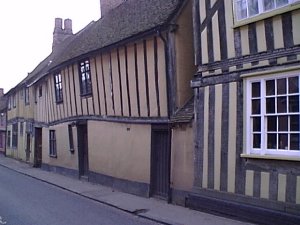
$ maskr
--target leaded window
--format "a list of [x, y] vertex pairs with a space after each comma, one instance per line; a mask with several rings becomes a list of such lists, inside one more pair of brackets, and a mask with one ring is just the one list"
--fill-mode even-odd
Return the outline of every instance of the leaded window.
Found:
[[56, 103], [60, 103], [63, 102], [63, 97], [62, 82], [62, 78], [61, 73], [58, 73], [54, 75], [54, 83], [55, 93]]
[[79, 73], [80, 87], [81, 95], [91, 95], [92, 93], [92, 85], [91, 78], [90, 63], [88, 59], [85, 60], [79, 63]]

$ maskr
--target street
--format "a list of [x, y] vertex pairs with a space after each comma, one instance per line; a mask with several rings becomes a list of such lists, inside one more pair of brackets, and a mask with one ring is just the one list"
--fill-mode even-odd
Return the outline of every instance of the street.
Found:
[[133, 225], [146, 225], [157, 224], [157, 223], [147, 220], [97, 202], [80, 196], [56, 187], [24, 175], [15, 172], [0, 166], [0, 225], [4, 224], [9, 225], [95, 225], [116, 225], [120, 224], [124, 225], [128, 224]]

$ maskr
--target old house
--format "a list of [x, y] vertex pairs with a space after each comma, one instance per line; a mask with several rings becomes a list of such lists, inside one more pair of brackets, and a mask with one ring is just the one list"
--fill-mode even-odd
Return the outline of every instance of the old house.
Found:
[[0, 90], [0, 153], [5, 154], [5, 149], [6, 131], [6, 110], [7, 106], [6, 97], [4, 95], [4, 91], [1, 87]]
[[194, 193], [189, 195], [186, 202], [189, 207], [229, 214], [237, 217], [250, 219], [261, 224], [298, 224], [300, 220], [300, 112], [299, 104], [300, 88], [300, 1], [296, 0], [277, 1], [273, 0], [250, 1], [230, 0], [195, 0], [193, 8], [194, 26], [195, 59], [197, 66], [197, 73], [192, 83], [195, 95], [195, 121], [196, 119]]
[[170, 201], [172, 192], [174, 198], [183, 201], [185, 191], [191, 191], [193, 184], [193, 128], [191, 124], [193, 113], [193, 92], [190, 86], [190, 81], [195, 73], [193, 50], [192, 21], [192, 0], [154, 0], [150, 1], [130, 0], [119, 0], [111, 1], [101, 0], [102, 17], [98, 21], [92, 22], [76, 34], [72, 34], [72, 20], [56, 19], [53, 37], [53, 52], [37, 66], [24, 80], [8, 93], [9, 100], [13, 106], [8, 109], [8, 155], [33, 163], [35, 166], [111, 186], [120, 190], [144, 196], [156, 196]]

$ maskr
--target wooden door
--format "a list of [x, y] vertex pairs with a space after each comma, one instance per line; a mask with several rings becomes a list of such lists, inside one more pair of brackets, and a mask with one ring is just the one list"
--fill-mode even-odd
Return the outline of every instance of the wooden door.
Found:
[[42, 128], [35, 128], [35, 142], [34, 159], [34, 167], [41, 167], [42, 163]]
[[150, 194], [151, 196], [160, 198], [169, 201], [170, 199], [170, 132], [168, 127], [155, 127], [152, 129], [151, 159], [151, 173]]
[[82, 177], [88, 177], [89, 166], [88, 165], [88, 140], [87, 125], [85, 124], [81, 124], [79, 125], [78, 126], [78, 133], [77, 131], [78, 137], [78, 146], [79, 172], [79, 176]]

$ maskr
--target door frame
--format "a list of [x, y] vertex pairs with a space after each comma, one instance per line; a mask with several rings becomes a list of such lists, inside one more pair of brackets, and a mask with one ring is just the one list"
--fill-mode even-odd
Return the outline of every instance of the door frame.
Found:
[[[167, 124], [159, 124], [155, 125], [152, 125], [151, 130], [151, 155], [150, 176], [150, 185], [149, 196], [152, 197], [156, 197], [167, 201], [168, 203], [171, 202], [171, 187], [170, 183], [171, 179], [171, 129], [169, 125]], [[155, 159], [156, 153], [154, 146], [155, 146], [154, 141], [154, 133], [157, 132], [166, 132], [167, 134], [167, 148], [165, 149], [167, 152], [166, 157], [163, 162], [167, 164], [167, 170], [164, 175], [165, 176], [167, 177], [167, 191], [166, 196], [161, 196], [156, 194], [154, 188], [155, 180], [157, 180], [158, 179], [154, 176], [157, 174], [155, 170], [157, 169], [157, 163]]]
[[42, 128], [38, 127], [35, 127], [34, 132], [35, 136], [34, 147], [34, 167], [41, 167], [42, 165]]
[[[79, 178], [83, 177], [87, 177], [88, 178], [89, 173], [89, 169], [88, 150], [88, 132], [87, 121], [85, 120], [83, 121], [79, 121], [76, 123], [77, 129], [77, 135], [78, 155], [78, 172]], [[86, 142], [84, 142], [84, 136], [86, 133]]]

